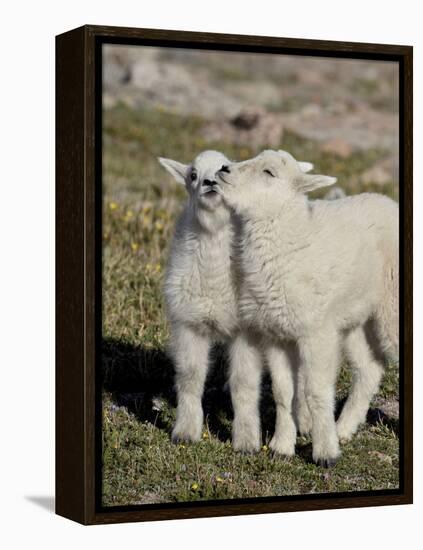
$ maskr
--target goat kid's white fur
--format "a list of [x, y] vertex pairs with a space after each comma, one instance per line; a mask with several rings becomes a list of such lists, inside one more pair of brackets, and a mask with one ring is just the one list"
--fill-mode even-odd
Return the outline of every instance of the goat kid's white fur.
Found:
[[[233, 239], [233, 225], [229, 208], [223, 202], [220, 192], [213, 192], [216, 172], [230, 161], [222, 154], [215, 151], [205, 151], [196, 157], [192, 164], [186, 165], [173, 160], [160, 158], [160, 162], [188, 192], [188, 201], [176, 225], [165, 277], [164, 293], [171, 333], [169, 349], [174, 361], [176, 373], [177, 415], [171, 438], [175, 441], [198, 441], [201, 437], [203, 418], [201, 401], [209, 363], [209, 350], [214, 341], [225, 341], [230, 343], [230, 354], [229, 382], [234, 409], [233, 448], [246, 452], [259, 450], [261, 443], [261, 437], [259, 417], [259, 396], [256, 391], [256, 385], [260, 383], [263, 362], [261, 354], [255, 342], [239, 330], [236, 283], [230, 258]], [[276, 350], [270, 350], [267, 359], [273, 375], [279, 380], [284, 376], [282, 355], [278, 357]], [[283, 454], [292, 454], [293, 450], [283, 446], [274, 438], [270, 444], [271, 448]], [[311, 163], [300, 163], [301, 170], [307, 171], [312, 169]]]
[[[239, 277], [239, 313], [244, 335], [258, 335], [269, 362], [277, 410], [277, 421], [272, 447], [286, 454], [293, 454], [296, 432], [292, 412], [294, 390], [297, 385], [297, 426], [302, 433], [311, 431], [314, 462], [328, 466], [334, 463], [340, 453], [339, 439], [349, 439], [364, 420], [372, 397], [378, 389], [382, 373], [380, 351], [398, 354], [398, 205], [388, 197], [375, 194], [363, 194], [330, 201], [308, 201], [306, 192], [333, 184], [337, 179], [326, 176], [304, 174], [293, 157], [286, 152], [265, 151], [254, 159], [229, 165], [230, 173], [220, 171], [217, 176], [224, 201], [238, 215], [236, 264]], [[259, 394], [258, 355], [244, 358], [242, 374], [231, 386], [235, 414], [234, 431], [250, 425], [252, 410], [245, 406], [246, 400], [255, 404]], [[334, 419], [335, 384], [342, 346], [344, 347], [354, 372], [352, 389], [337, 424]], [[300, 367], [294, 369], [296, 351]]]
[[171, 173], [178, 182], [184, 184], [188, 193], [188, 200], [177, 222], [165, 276], [164, 293], [171, 334], [169, 349], [175, 365], [175, 381], [177, 396], [177, 413], [172, 435], [174, 441], [198, 441], [201, 437], [203, 424], [202, 397], [209, 364], [209, 350], [214, 341], [230, 341], [239, 329], [234, 284], [230, 262], [232, 235], [231, 215], [220, 194], [214, 192], [215, 174], [229, 160], [222, 154], [215, 151], [205, 151], [196, 157], [192, 164], [188, 165], [169, 159], [159, 159], [160, 163]]

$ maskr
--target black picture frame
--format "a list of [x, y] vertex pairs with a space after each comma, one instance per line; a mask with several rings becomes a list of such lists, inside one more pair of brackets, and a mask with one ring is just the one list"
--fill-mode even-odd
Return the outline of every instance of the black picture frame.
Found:
[[[404, 504], [412, 503], [413, 494], [412, 387], [412, 222], [413, 212], [412, 189], [413, 136], [412, 127], [413, 99], [413, 50], [411, 46], [357, 43], [128, 28], [95, 26], [87, 25], [56, 36], [56, 353], [56, 510], [58, 514], [84, 524], [94, 524], [325, 509]], [[106, 43], [252, 52], [394, 61], [399, 62], [400, 82], [400, 279], [401, 283], [400, 344], [400, 486], [398, 490], [264, 498], [103, 508], [99, 497], [101, 481], [101, 404], [100, 395], [101, 371], [99, 367], [101, 334], [101, 183], [102, 179], [101, 146], [101, 85], [102, 79], [101, 46]]]

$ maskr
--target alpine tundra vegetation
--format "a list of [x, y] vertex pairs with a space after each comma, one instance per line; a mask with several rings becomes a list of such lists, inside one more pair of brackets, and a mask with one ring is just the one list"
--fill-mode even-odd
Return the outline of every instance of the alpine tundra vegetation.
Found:
[[[169, 324], [163, 296], [163, 281], [176, 221], [186, 206], [187, 196], [186, 186], [174, 183], [157, 160], [157, 156], [166, 156], [188, 164], [202, 151], [212, 149], [224, 152], [227, 158], [245, 160], [259, 153], [262, 146], [236, 145], [226, 139], [211, 141], [202, 138], [203, 116], [183, 115], [163, 109], [134, 108], [119, 103], [104, 110], [103, 294], [103, 337], [102, 360], [103, 390], [103, 503], [110, 506], [206, 500], [395, 489], [399, 487], [399, 399], [398, 364], [392, 361], [385, 371], [380, 389], [372, 399], [366, 422], [351, 440], [343, 445], [343, 453], [335, 468], [327, 472], [311, 464], [311, 437], [297, 436], [295, 456], [285, 460], [271, 452], [270, 443], [274, 435], [276, 407], [269, 374], [263, 373], [260, 407], [262, 447], [256, 454], [234, 453], [230, 440], [233, 423], [233, 414], [226, 374], [230, 363], [222, 347], [214, 346], [210, 355], [210, 365], [203, 396], [204, 424], [201, 441], [193, 445], [173, 444], [169, 437], [175, 422], [176, 405], [174, 381], [174, 362], [169, 359], [165, 349], [169, 340]], [[297, 158], [313, 161], [317, 173], [336, 175], [347, 196], [373, 190], [398, 200], [398, 184], [394, 171], [383, 185], [361, 176], [394, 152], [385, 148], [373, 124], [370, 129], [378, 139], [342, 158], [333, 151], [323, 151], [315, 139], [302, 137], [286, 128], [280, 146]], [[337, 380], [336, 407], [338, 413], [350, 390], [352, 370], [344, 360]], [[361, 130], [365, 126], [366, 112], [354, 112]], [[323, 197], [329, 187], [314, 192], [310, 197]], [[333, 91], [333, 81], [324, 80], [324, 85]], [[320, 121], [315, 128], [324, 131], [328, 128]], [[301, 131], [306, 127], [295, 120], [295, 128]], [[295, 56], [292, 64], [302, 74]], [[251, 69], [247, 66], [245, 75], [250, 80]], [[353, 87], [344, 88], [354, 97]]]
[[[314, 462], [326, 466], [334, 465], [340, 454], [339, 439], [348, 441], [364, 420], [372, 397], [377, 392], [383, 371], [380, 360], [383, 355], [396, 355], [398, 351], [398, 206], [393, 200], [381, 195], [368, 193], [336, 200], [309, 201], [305, 193], [334, 184], [337, 178], [321, 175], [304, 174], [296, 160], [286, 151], [265, 151], [253, 159], [224, 167], [216, 174], [225, 203], [234, 210], [240, 222], [237, 228], [237, 269], [240, 278], [239, 295], [239, 315], [244, 332], [259, 340], [267, 355], [272, 350], [285, 355], [285, 361], [279, 367], [281, 382], [278, 387], [276, 431], [277, 445], [288, 455], [294, 454], [296, 434], [292, 411], [295, 384], [298, 388], [297, 426], [302, 433], [311, 432]], [[336, 425], [334, 416], [335, 386], [342, 347], [344, 348], [354, 372], [352, 389]], [[244, 366], [243, 384], [249, 387], [249, 401], [259, 394], [260, 378], [256, 369]], [[299, 355], [299, 369], [294, 372], [288, 349], [294, 343]], [[245, 414], [237, 421], [254, 427], [257, 419]], [[238, 393], [232, 384], [232, 400], [237, 399]], [[245, 398], [239, 393], [240, 402]]]

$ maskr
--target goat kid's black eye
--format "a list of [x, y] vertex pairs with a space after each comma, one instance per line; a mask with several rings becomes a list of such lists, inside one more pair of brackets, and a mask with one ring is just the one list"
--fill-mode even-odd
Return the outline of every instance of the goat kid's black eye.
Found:
[[263, 172], [271, 176], [271, 177], [275, 177], [273, 173], [269, 170], [268, 169], [264, 169]]
[[195, 181], [197, 178], [197, 174], [196, 172], [192, 172], [190, 177], [191, 179], [191, 181]]

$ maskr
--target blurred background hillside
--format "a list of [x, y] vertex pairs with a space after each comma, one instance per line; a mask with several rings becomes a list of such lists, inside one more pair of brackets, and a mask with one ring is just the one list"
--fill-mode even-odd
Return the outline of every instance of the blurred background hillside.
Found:
[[[145, 110], [168, 112], [180, 117], [194, 117], [198, 123], [195, 133], [199, 147], [219, 143], [223, 146], [246, 145], [251, 155], [265, 147], [272, 148], [277, 147], [288, 148], [290, 133], [313, 142], [314, 157], [323, 152], [331, 154], [346, 162], [357, 152], [380, 152], [342, 183], [347, 186], [359, 182], [364, 186], [398, 184], [398, 67], [397, 63], [340, 59], [197, 51], [191, 50], [106, 46], [104, 69], [104, 106], [107, 113], [120, 105], [137, 112]], [[167, 143], [162, 143], [161, 154], [166, 156]], [[189, 161], [198, 150], [187, 152]], [[339, 166], [341, 177], [343, 172], [341, 162]]]
[[[306, 461], [307, 440], [296, 458], [284, 463], [269, 456], [266, 449], [256, 457], [243, 457], [233, 453], [229, 443], [231, 422], [230, 400], [224, 389], [225, 357], [220, 355], [205, 392], [204, 402], [208, 423], [202, 444], [188, 448], [171, 446], [168, 435], [174, 418], [173, 368], [165, 353], [168, 331], [163, 307], [161, 283], [175, 220], [186, 197], [184, 187], [175, 183], [156, 160], [159, 155], [188, 163], [204, 149], [218, 149], [235, 161], [250, 158], [265, 148], [284, 148], [300, 160], [314, 162], [316, 172], [338, 177], [338, 185], [348, 194], [374, 190], [398, 198], [398, 65], [393, 63], [339, 59], [213, 52], [110, 45], [103, 49], [103, 366], [104, 374], [103, 487], [105, 504], [122, 504], [391, 488], [398, 485], [398, 371], [395, 365], [388, 369], [380, 392], [373, 402], [373, 425], [366, 426], [345, 450], [340, 464], [332, 472], [324, 474]], [[274, 409], [268, 380], [263, 401], [264, 442], [273, 433]], [[338, 401], [345, 397], [350, 382], [348, 370], [343, 369], [338, 384]]]

